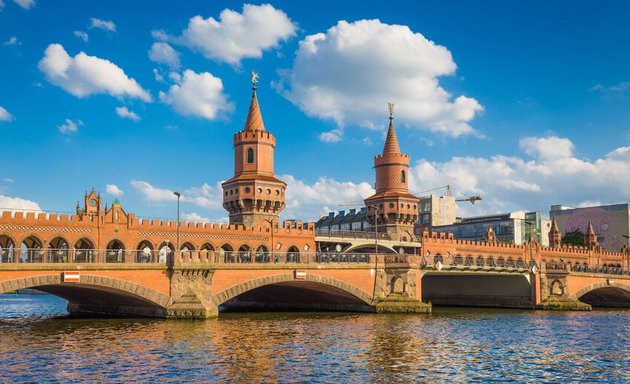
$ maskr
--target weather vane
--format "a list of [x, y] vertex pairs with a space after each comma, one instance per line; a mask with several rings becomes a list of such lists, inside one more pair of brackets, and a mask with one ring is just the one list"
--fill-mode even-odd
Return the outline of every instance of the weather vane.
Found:
[[257, 82], [258, 84], [259, 74], [257, 72], [253, 71], [251, 73], [251, 80], [254, 88], [256, 88]]
[[390, 119], [393, 119], [394, 105], [393, 103], [389, 103], [388, 101], [388, 106], [390, 117]]

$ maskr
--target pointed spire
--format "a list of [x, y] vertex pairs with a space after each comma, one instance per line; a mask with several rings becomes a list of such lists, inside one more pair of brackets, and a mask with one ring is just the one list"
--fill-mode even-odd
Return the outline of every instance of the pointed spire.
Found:
[[390, 112], [389, 121], [390, 119], [389, 127], [386, 139], [383, 150], [383, 154], [396, 153], [400, 153], [400, 149], [396, 134], [394, 125], [393, 120], [393, 116], [394, 104], [388, 102], [389, 114]]
[[589, 221], [587, 232], [587, 235], [590, 236], [595, 235], [595, 232], [591, 221]]
[[553, 233], [559, 233], [559, 230], [555, 217], [552, 217], [551, 226], [550, 232]]
[[265, 130], [264, 124], [261, 113], [256, 94], [257, 85], [259, 74], [252, 71], [252, 89], [253, 91], [248, 114], [243, 131], [254, 131], [256, 130], [263, 131]]

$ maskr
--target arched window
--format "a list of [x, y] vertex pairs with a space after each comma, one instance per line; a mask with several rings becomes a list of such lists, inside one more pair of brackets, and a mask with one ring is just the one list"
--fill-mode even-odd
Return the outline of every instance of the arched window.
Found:
[[405, 172], [403, 169], [401, 172], [400, 179], [401, 183], [405, 183], [406, 177]]
[[252, 148], [249, 148], [247, 151], [247, 163], [251, 163], [250, 164], [254, 162], [254, 152]]

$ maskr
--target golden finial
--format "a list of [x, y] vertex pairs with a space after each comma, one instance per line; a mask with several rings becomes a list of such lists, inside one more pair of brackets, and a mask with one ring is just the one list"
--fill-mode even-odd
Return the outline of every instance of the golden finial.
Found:
[[393, 103], [389, 103], [388, 101], [388, 108], [390, 116], [390, 119], [393, 119], [394, 105]]
[[257, 72], [253, 71], [251, 73], [251, 79], [253, 86], [254, 90], [255, 89], [258, 82], [259, 76], [259, 74]]

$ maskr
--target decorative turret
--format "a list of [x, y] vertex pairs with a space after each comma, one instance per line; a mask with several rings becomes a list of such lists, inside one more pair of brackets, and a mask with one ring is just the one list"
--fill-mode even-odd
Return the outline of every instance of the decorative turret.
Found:
[[89, 216], [98, 215], [100, 211], [101, 202], [101, 198], [100, 193], [97, 194], [93, 188], [90, 193], [85, 192], [83, 214], [87, 214]]
[[486, 230], [485, 240], [490, 243], [495, 243], [498, 241], [497, 238], [496, 234], [493, 229], [492, 227], [488, 227], [487, 232]]
[[417, 221], [419, 198], [409, 193], [408, 188], [408, 178], [409, 156], [400, 152], [400, 148], [397, 140], [393, 119], [394, 104], [388, 103], [389, 113], [389, 127], [382, 154], [375, 156], [374, 165], [376, 172], [376, 193], [364, 200], [368, 212], [367, 217], [373, 226], [375, 210], [378, 217], [377, 231], [389, 233], [394, 239], [409, 240], [413, 239], [413, 224]]
[[253, 91], [247, 118], [243, 130], [235, 134], [233, 141], [235, 155], [234, 160], [234, 177], [221, 184], [224, 192], [223, 199], [223, 206], [229, 213], [230, 224], [243, 224], [249, 226], [266, 226], [279, 219], [279, 214], [285, 207], [285, 197], [286, 183], [274, 177], [274, 161], [275, 137], [265, 129], [256, 93], [258, 78], [258, 73], [252, 72]]
[[591, 222], [589, 220], [589, 222], [586, 235], [584, 241], [585, 241], [584, 245], [589, 249], [597, 249], [599, 246], [596, 233], [595, 232]]
[[555, 217], [552, 217], [551, 226], [550, 230], [548, 234], [549, 240], [549, 246], [553, 248], [556, 248], [561, 247], [561, 234], [558, 228], [558, 226]]

